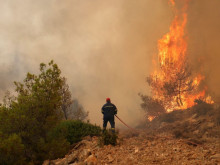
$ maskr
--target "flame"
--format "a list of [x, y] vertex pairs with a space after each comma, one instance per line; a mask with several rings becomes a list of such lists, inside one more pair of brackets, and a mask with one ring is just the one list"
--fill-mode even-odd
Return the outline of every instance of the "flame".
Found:
[[[169, 0], [170, 3], [174, 11], [175, 16], [172, 22], [168, 33], [163, 36], [158, 42], [158, 62], [156, 68], [153, 72], [151, 76], [151, 85], [153, 98], [156, 99], [161, 100], [165, 102], [169, 101], [171, 103], [165, 106], [167, 113], [176, 109], [185, 109], [190, 107], [194, 105], [196, 99], [200, 99], [204, 100], [209, 103], [213, 103], [213, 102], [210, 96], [206, 96], [206, 92], [207, 88], [200, 90], [200, 83], [206, 78], [202, 74], [192, 75], [190, 73], [190, 68], [188, 71], [187, 53], [187, 36], [186, 32], [187, 16], [187, 0], [185, 0], [185, 4], [181, 10], [177, 10], [175, 0]], [[173, 94], [169, 99], [163, 89], [167, 86], [167, 91]], [[149, 116], [149, 120], [153, 120], [153, 118]], [[152, 63], [155, 64], [155, 58]]]
[[151, 121], [156, 117], [154, 116], [149, 116], [148, 119], [150, 121]]

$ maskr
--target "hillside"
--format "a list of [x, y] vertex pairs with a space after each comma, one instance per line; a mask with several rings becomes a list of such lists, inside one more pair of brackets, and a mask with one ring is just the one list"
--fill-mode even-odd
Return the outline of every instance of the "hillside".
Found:
[[133, 133], [128, 130], [126, 131], [120, 131], [119, 135], [118, 144], [115, 146], [108, 145], [100, 148], [98, 141], [98, 137], [87, 137], [79, 143], [72, 146], [72, 150], [63, 158], [50, 161], [48, 160], [44, 162], [44, 165], [65, 165], [70, 164], [74, 165], [93, 164], [120, 164], [129, 165], [138, 164], [142, 165], [155, 164], [205, 164], [216, 165], [220, 164], [220, 127], [218, 119], [219, 112], [219, 108], [212, 105], [205, 104], [201, 104], [195, 106], [187, 111], [178, 111], [163, 115], [146, 124], [144, 129], [137, 129], [137, 133]]
[[73, 148], [65, 157], [57, 160], [49, 161], [45, 161], [43, 165], [63, 165], [72, 164], [77, 165], [90, 164], [125, 164], [123, 165], [131, 164], [129, 165], [138, 164], [142, 165], [151, 164], [215, 164], [220, 164], [220, 144], [213, 142], [195, 146], [181, 139], [176, 139], [169, 136], [160, 135], [154, 136], [147, 135], [143, 130], [139, 130], [139, 135], [132, 135], [131, 133], [125, 132], [120, 134], [120, 141], [118, 145], [114, 147], [110, 145], [102, 147], [99, 147], [97, 137], [89, 138], [82, 141], [75, 146]]

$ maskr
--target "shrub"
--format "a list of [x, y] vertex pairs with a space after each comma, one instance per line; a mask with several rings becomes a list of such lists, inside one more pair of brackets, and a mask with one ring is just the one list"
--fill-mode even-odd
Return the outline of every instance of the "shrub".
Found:
[[160, 120], [161, 122], [174, 123], [172, 122], [176, 121], [176, 116], [174, 110], [173, 112], [165, 114], [163, 114], [160, 116]]
[[148, 116], [152, 116], [156, 117], [164, 113], [166, 113], [166, 110], [165, 109], [162, 101], [152, 98], [152, 97], [140, 94], [138, 95], [140, 96], [142, 101], [141, 106], [141, 108], [145, 111], [147, 116], [150, 117]]
[[115, 146], [117, 143], [118, 136], [118, 132], [114, 133], [113, 134], [111, 130], [105, 130], [102, 134], [99, 139], [99, 145], [101, 146], [106, 145], [110, 145], [108, 144]]
[[179, 138], [183, 137], [183, 132], [181, 130], [175, 129], [173, 132], [173, 133], [175, 137], [175, 138]]
[[46, 154], [46, 158], [44, 155], [44, 160], [49, 159], [56, 159], [62, 157], [64, 157], [67, 152], [69, 151], [70, 147], [70, 143], [63, 137], [52, 137], [54, 138], [50, 140], [50, 143], [46, 143], [46, 144], [42, 146], [45, 148]]
[[213, 110], [213, 105], [209, 104], [205, 102], [199, 101], [195, 102], [198, 103], [193, 107], [193, 111], [198, 115], [196, 116], [202, 116], [207, 114], [208, 112]]
[[83, 137], [88, 136], [99, 136], [101, 133], [101, 128], [98, 126], [93, 125], [89, 123], [87, 123], [77, 120], [66, 120], [68, 121], [63, 121], [59, 124], [51, 131], [50, 136], [59, 137], [65, 137], [70, 144], [71, 144], [81, 141]]
[[3, 137], [1, 133], [0, 138], [0, 164], [9, 165], [13, 164], [22, 165], [26, 164], [24, 154], [25, 154], [24, 149], [24, 145], [22, 143], [21, 139], [17, 134], [13, 134], [8, 137]]
[[220, 126], [220, 108], [218, 108], [217, 110], [216, 108], [215, 121], [218, 126], [219, 124]]

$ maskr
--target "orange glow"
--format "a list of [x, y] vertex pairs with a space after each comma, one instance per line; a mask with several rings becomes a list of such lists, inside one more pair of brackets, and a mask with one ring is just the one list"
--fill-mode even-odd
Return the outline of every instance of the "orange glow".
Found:
[[[175, 0], [170, 0], [170, 3], [174, 9], [175, 16], [169, 29], [169, 32], [162, 37], [162, 38], [158, 40], [158, 59], [157, 65], [154, 58], [153, 64], [156, 65], [155, 69], [151, 75], [151, 82], [152, 94], [154, 99], [162, 100], [164, 102], [169, 102], [171, 103], [164, 108], [169, 112], [178, 109], [185, 109], [190, 107], [195, 104], [195, 99], [200, 99], [209, 103], [213, 103], [213, 102], [210, 96], [206, 96], [206, 89], [201, 89], [201, 82], [206, 78], [201, 74], [193, 75], [186, 69], [189, 69], [187, 65], [187, 36], [186, 32], [187, 16], [187, 0], [184, 6], [179, 12], [175, 6]], [[167, 86], [167, 96], [163, 89]], [[170, 93], [174, 94], [169, 98], [168, 97]], [[152, 120], [153, 118], [149, 116], [149, 120]]]
[[156, 117], [154, 116], [149, 116], [148, 119], [150, 121], [151, 121]]
[[170, 0], [171, 5], [174, 6], [175, 5], [175, 1], [174, 0]]

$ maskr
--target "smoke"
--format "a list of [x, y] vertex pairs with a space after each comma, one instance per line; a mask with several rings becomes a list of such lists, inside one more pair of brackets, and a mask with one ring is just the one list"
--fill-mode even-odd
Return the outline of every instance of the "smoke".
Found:
[[[161, 0], [141, 0], [137, 1], [129, 0], [114, 0], [110, 1], [96, 0], [73, 0], [69, 1], [49, 0], [26, 0], [20, 1], [16, 0], [0, 1], [0, 11], [1, 9], [0, 22], [1, 26], [0, 31], [0, 44], [1, 70], [0, 95], [3, 96], [3, 92], [13, 87], [11, 82], [23, 80], [27, 72], [37, 72], [41, 62], [47, 63], [52, 59], [60, 66], [62, 73], [67, 79], [72, 92], [73, 97], [79, 101], [89, 113], [90, 118], [93, 123], [102, 124], [101, 106], [105, 103], [105, 97], [110, 97], [112, 101], [118, 108], [118, 114], [122, 119], [131, 124], [139, 122], [143, 117], [140, 108], [141, 101], [138, 95], [139, 92], [145, 93], [149, 93], [145, 79], [152, 70], [152, 56], [157, 53], [157, 40], [161, 38], [168, 30], [173, 17], [172, 11], [167, 1]], [[209, 70], [210, 86], [218, 82], [217, 78], [219, 51], [217, 49], [219, 41], [219, 34], [215, 34], [219, 31], [219, 24], [217, 20], [219, 17], [218, 0], [212, 0], [210, 9], [206, 9], [210, 4], [204, 0], [197, 2], [191, 2], [190, 15], [189, 35], [192, 46], [190, 50], [190, 54], [195, 54], [200, 57], [199, 53], [205, 58], [210, 55], [209, 62], [205, 68]], [[195, 51], [198, 47], [202, 48], [199, 52]], [[212, 32], [206, 32], [207, 27]]]
[[112, 101], [118, 108], [118, 115], [127, 122], [134, 123], [141, 119], [140, 100], [138, 92], [148, 93], [145, 78], [149, 73], [151, 64], [151, 56], [155, 54], [157, 47], [157, 39], [168, 30], [172, 15], [169, 9], [168, 3], [163, 0], [154, 1], [150, 0], [141, 0], [137, 2], [130, 0], [115, 0], [111, 1], [93, 0], [86, 0], [82, 1], [76, 0], [69, 1], [47, 0], [22, 0], [24, 1], [13, 0], [5, 1], [1, 0], [0, 10], [1, 10], [0, 20], [1, 26], [0, 32], [1, 38], [0, 42], [1, 68], [1, 96], [3, 91], [12, 88], [12, 81], [21, 81], [27, 72], [37, 72], [40, 62], [48, 63], [52, 58], [60, 66], [63, 74], [68, 80], [74, 98], [79, 99], [80, 102], [89, 113], [91, 121], [99, 124], [102, 122], [101, 107], [105, 102], [105, 97], [110, 97]]
[[220, 39], [220, 20], [219, 22], [220, 14], [220, 0], [211, 0], [209, 1], [203, 0], [199, 1], [190, 1], [189, 9], [188, 16], [189, 14], [188, 25], [188, 41], [189, 46], [188, 51], [191, 58], [193, 62], [192, 63], [196, 69], [202, 71], [206, 78], [206, 83], [208, 86], [208, 91], [215, 101], [220, 102], [220, 78], [219, 74], [220, 66], [220, 51], [219, 47]]

